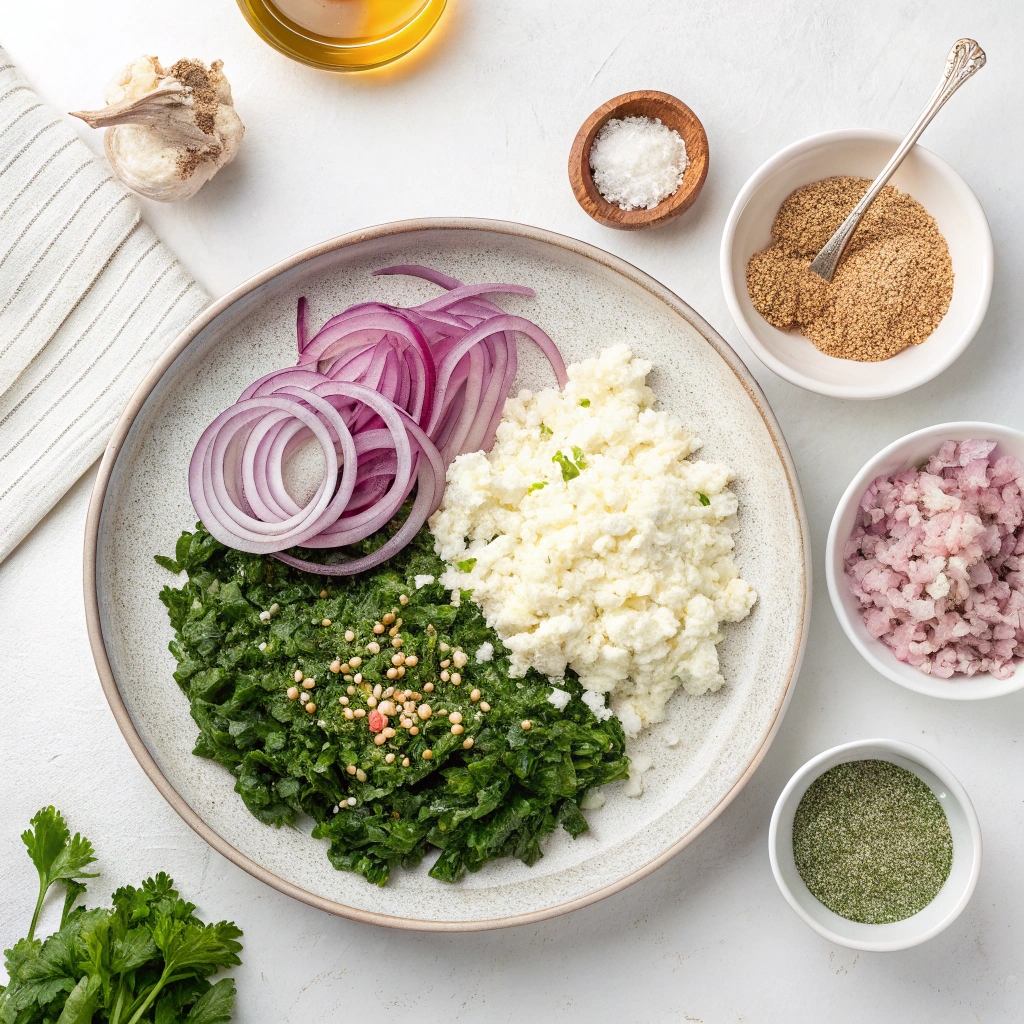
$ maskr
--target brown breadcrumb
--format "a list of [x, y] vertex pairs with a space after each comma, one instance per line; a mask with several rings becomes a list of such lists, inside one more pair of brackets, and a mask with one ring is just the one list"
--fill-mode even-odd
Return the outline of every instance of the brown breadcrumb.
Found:
[[916, 200], [891, 186], [884, 188], [867, 212], [847, 248], [830, 284], [808, 270], [811, 261], [868, 189], [869, 179], [833, 176], [798, 189], [783, 202], [772, 228], [773, 245], [750, 258], [745, 275], [751, 302], [767, 322], [782, 330], [799, 330], [823, 352], [834, 357], [864, 361], [886, 360], [912, 344], [920, 344], [933, 332], [948, 309], [953, 289], [953, 272], [948, 247], [933, 218]]

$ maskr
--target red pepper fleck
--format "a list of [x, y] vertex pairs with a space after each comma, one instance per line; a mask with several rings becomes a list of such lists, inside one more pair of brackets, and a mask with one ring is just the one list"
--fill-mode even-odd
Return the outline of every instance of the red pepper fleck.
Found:
[[371, 733], [379, 733], [385, 727], [385, 717], [378, 711], [374, 709], [369, 712], [367, 720]]

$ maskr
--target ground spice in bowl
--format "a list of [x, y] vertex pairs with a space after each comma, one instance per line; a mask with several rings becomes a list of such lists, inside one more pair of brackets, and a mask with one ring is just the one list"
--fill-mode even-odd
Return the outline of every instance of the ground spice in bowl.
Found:
[[944, 810], [932, 790], [915, 774], [886, 760], [865, 759], [839, 764], [816, 779], [806, 791], [797, 808], [793, 825], [793, 850], [797, 870], [810, 891], [824, 905], [847, 920], [871, 924], [885, 924], [903, 920], [923, 910], [936, 897], [951, 872], [953, 849], [952, 835]]
[[916, 200], [892, 186], [885, 187], [867, 211], [829, 284], [808, 269], [813, 259], [871, 185], [870, 180], [856, 177], [830, 177], [795, 190], [783, 203], [772, 226], [773, 245], [750, 258], [745, 276], [752, 304], [767, 322], [782, 330], [798, 330], [826, 355], [860, 361], [882, 361], [929, 338], [949, 308], [953, 287], [953, 271], [948, 246], [933, 217]]

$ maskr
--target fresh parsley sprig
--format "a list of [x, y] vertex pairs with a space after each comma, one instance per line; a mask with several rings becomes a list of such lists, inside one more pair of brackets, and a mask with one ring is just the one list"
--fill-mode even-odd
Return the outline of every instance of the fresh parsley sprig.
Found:
[[22, 833], [21, 837], [39, 874], [40, 884], [38, 896], [28, 933], [28, 940], [33, 938], [44, 899], [51, 886], [60, 880], [65, 883], [67, 896], [62, 923], [79, 895], [86, 890], [80, 879], [97, 877], [98, 873], [87, 873], [83, 869], [96, 861], [91, 843], [77, 833], [72, 837], [62, 815], [52, 805], [41, 809], [30, 821], [31, 828]]
[[[74, 904], [87, 891], [83, 879], [97, 876], [83, 870], [96, 860], [90, 842], [77, 834], [72, 838], [61, 814], [51, 806], [39, 811], [22, 837], [40, 876], [40, 892], [28, 935], [5, 952], [9, 984], [0, 988], [0, 1024], [204, 1024], [224, 1024], [231, 1020], [235, 989], [231, 977], [211, 983], [209, 977], [239, 963], [241, 931], [232, 923], [205, 924], [194, 915], [195, 906], [180, 898], [172, 879], [161, 872], [138, 887], [126, 886], [113, 893], [111, 908], [88, 909]], [[42, 941], [33, 937], [46, 891], [59, 880], [65, 884], [66, 894], [59, 930]]]

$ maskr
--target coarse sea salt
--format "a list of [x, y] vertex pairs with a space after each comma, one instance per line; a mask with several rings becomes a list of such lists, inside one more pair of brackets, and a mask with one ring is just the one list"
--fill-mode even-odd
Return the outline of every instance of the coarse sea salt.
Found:
[[658, 118], [635, 117], [608, 120], [596, 135], [590, 149], [590, 164], [595, 185], [604, 199], [625, 211], [641, 208], [650, 209], [677, 191], [689, 162], [684, 142], [679, 133], [663, 124]]

